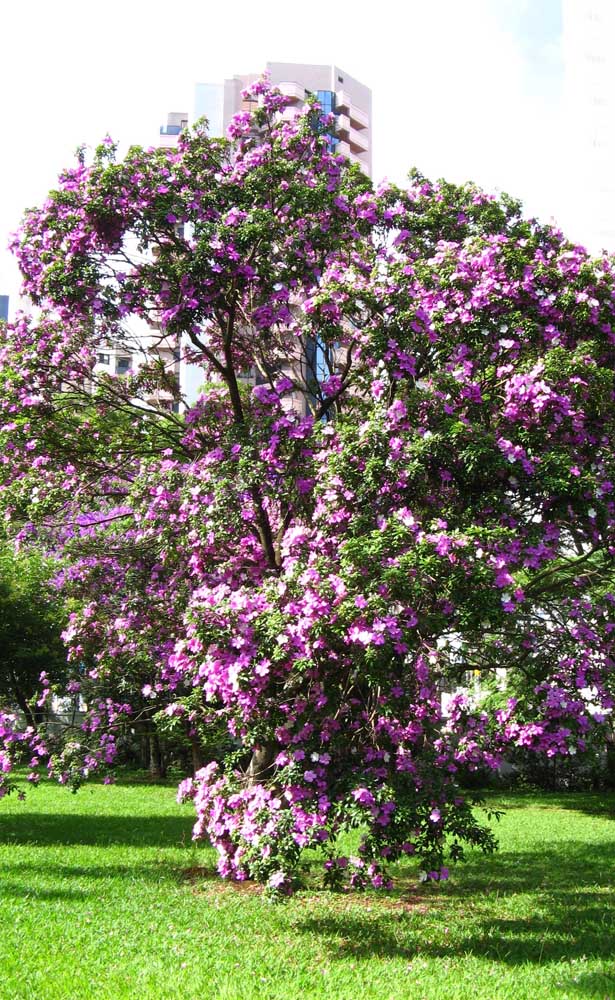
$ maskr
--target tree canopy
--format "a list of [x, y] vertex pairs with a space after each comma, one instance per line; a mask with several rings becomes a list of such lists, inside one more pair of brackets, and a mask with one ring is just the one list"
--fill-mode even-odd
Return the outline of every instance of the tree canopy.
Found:
[[53, 569], [37, 551], [14, 552], [9, 543], [0, 544], [0, 700], [6, 700], [17, 705], [31, 726], [36, 726], [36, 707], [32, 708], [31, 701], [39, 690], [41, 673], [45, 672], [52, 683], [61, 683], [67, 670], [66, 650], [61, 640], [62, 612], [61, 602], [51, 583]]
[[[493, 849], [493, 834], [477, 818], [458, 782], [464, 769], [497, 768], [511, 745], [559, 755], [574, 754], [613, 708], [615, 266], [608, 256], [593, 260], [554, 228], [524, 218], [517, 201], [411, 174], [408, 187], [377, 186], [329, 149], [312, 107], [294, 120], [283, 114], [285, 99], [262, 82], [253, 87], [259, 109], [236, 117], [227, 140], [210, 139], [203, 123], [180, 136], [177, 150], [133, 148], [120, 163], [110, 141], [65, 173], [43, 207], [29, 212], [14, 243], [27, 291], [40, 311], [6, 328], [1, 359], [4, 469], [3, 507], [23, 538], [42, 537], [63, 556], [63, 586], [76, 608], [64, 636], [74, 668], [71, 690], [82, 689], [89, 707], [83, 740], [51, 766], [59, 776], [113, 762], [115, 732], [143, 701], [197, 733], [223, 725], [232, 738], [232, 751], [181, 785], [197, 810], [196, 836], [208, 835], [219, 851], [221, 875], [262, 880], [276, 893], [293, 890], [303, 848], [320, 846], [329, 884], [387, 886], [386, 865], [406, 853], [420, 856], [426, 878], [446, 878], [446, 859], [461, 857], [464, 841]], [[203, 386], [196, 402], [188, 405], [157, 355], [122, 377], [100, 372], [98, 352], [127, 342], [136, 319], [178, 342], [182, 363], [200, 366]], [[462, 689], [469, 671], [488, 678], [501, 668], [528, 681], [498, 709], [482, 711]], [[351, 826], [363, 830], [357, 857], [340, 856], [336, 837]], [[14, 725], [4, 721], [7, 775], [18, 744]], [[156, 403], [169, 386], [182, 404], [177, 414]], [[441, 691], [453, 691], [443, 712]]]

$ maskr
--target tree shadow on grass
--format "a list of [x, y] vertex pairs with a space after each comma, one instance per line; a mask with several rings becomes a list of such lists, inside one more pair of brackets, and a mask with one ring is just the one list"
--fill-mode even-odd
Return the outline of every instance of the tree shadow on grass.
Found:
[[50, 863], [47, 859], [39, 863], [19, 860], [12, 863], [0, 864], [0, 905], [3, 899], [28, 899], [34, 904], [42, 902], [67, 901], [78, 903], [93, 897], [99, 898], [102, 882], [114, 883], [123, 882], [155, 885], [162, 894], [178, 886], [183, 880], [183, 870], [167, 862], [146, 861], [107, 865]]
[[[81, 889], [61, 888], [47, 888], [39, 886], [32, 887], [19, 882], [7, 881], [3, 876], [0, 881], [0, 901], [5, 898], [20, 899], [26, 899], [34, 903], [41, 902], [69, 901], [74, 902], [83, 900], [92, 893]], [[0, 873], [4, 876], [1, 868]]]
[[[471, 861], [457, 869], [459, 881], [434, 887], [413, 887], [410, 904], [402, 892], [390, 898], [385, 906], [372, 897], [364, 915], [359, 906], [303, 918], [296, 927], [305, 934], [322, 937], [324, 945], [333, 951], [333, 957], [363, 959], [378, 957], [455, 959], [469, 954], [510, 966], [537, 966], [583, 958], [603, 959], [611, 969], [603, 975], [578, 976], [569, 984], [577, 991], [591, 994], [612, 973], [615, 985], [615, 850], [608, 845], [587, 845], [577, 840], [557, 844], [557, 855], [548, 851], [500, 854], [494, 861]], [[450, 937], [444, 934], [445, 925], [451, 925]]]
[[[164, 777], [153, 777], [149, 772], [142, 770], [128, 770], [120, 769], [115, 772], [112, 787], [157, 788], [155, 789], [167, 788], [176, 791], [180, 782], [188, 777], [192, 777], [192, 772], [186, 773], [178, 771]], [[92, 778], [88, 780], [88, 785], [99, 787], [104, 785], [103, 778]]]
[[53, 845], [94, 845], [100, 847], [112, 845], [121, 845], [133, 847], [176, 847], [190, 844], [194, 819], [190, 816], [148, 816], [137, 815], [133, 816], [77, 814], [73, 813], [61, 814], [24, 812], [23, 814], [0, 814], [0, 845], [7, 844], [47, 847]]
[[547, 843], [538, 850], [500, 851], [490, 858], [474, 853], [454, 871], [457, 876], [451, 884], [443, 883], [441, 888], [447, 896], [474, 896], [478, 893], [496, 891], [501, 895], [509, 895], [517, 893], [550, 893], [562, 891], [574, 892], [586, 886], [609, 888], [615, 888], [615, 843], [588, 843], [582, 840], [558, 840], [552, 849]]
[[[124, 864], [69, 864], [61, 863], [53, 864], [46, 859], [40, 863], [28, 861], [17, 860], [13, 863], [0, 864], [0, 897], [13, 894], [12, 887], [20, 890], [19, 894], [45, 895], [47, 891], [41, 881], [54, 879], [54, 883], [78, 879], [99, 881], [123, 879], [140, 882], [171, 883], [177, 885], [182, 879], [183, 871], [166, 862], [140, 862], [128, 861]], [[90, 894], [92, 890], [57, 888], [61, 896], [74, 894], [75, 898]], [[6, 876], [15, 879], [14, 884], [6, 880]], [[32, 889], [27, 889], [26, 882], [32, 882]], [[50, 893], [56, 890], [51, 888]]]
[[581, 973], [569, 979], [566, 984], [568, 990], [573, 990], [579, 994], [594, 997], [598, 1000], [612, 1000], [615, 996], [615, 966], [611, 973]]
[[513, 790], [504, 792], [489, 790], [486, 794], [487, 802], [505, 810], [509, 809], [558, 810], [570, 810], [597, 817], [615, 820], [615, 792], [581, 792], [541, 791], [540, 794]]

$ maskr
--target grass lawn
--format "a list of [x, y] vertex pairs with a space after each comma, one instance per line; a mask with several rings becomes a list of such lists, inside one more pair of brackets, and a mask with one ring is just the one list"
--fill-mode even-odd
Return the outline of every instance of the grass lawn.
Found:
[[127, 783], [111, 787], [87, 786], [76, 795], [51, 785], [31, 791], [23, 804], [13, 797], [0, 802], [0, 1000], [124, 1000], [294, 1000], [298, 998], [405, 1000], [576, 1000], [587, 997], [615, 1000], [615, 796], [580, 794], [531, 796], [512, 793], [496, 800], [508, 810], [499, 827], [501, 852], [492, 858], [474, 855], [443, 885], [417, 886], [415, 869], [408, 867], [396, 894], [349, 897], [306, 890], [282, 905], [269, 905], [253, 887], [233, 887], [199, 873], [187, 878], [187, 869], [213, 869], [213, 851], [190, 844], [191, 808], [174, 804], [174, 787]]

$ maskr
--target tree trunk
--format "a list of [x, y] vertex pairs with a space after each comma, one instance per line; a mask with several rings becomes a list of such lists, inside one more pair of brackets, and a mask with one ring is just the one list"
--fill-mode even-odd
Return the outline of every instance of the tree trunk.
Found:
[[276, 744], [269, 743], [262, 747], [253, 750], [252, 755], [248, 769], [246, 773], [247, 781], [250, 786], [259, 783], [266, 779], [272, 767], [276, 754]]
[[158, 735], [153, 731], [149, 737], [149, 772], [151, 777], [156, 780], [164, 778], [166, 774], [166, 770], [163, 753]]
[[11, 670], [11, 678], [16, 701], [24, 716], [28, 725], [37, 731], [37, 723], [26, 698], [23, 692], [17, 683], [13, 673]]
[[150, 762], [150, 746], [149, 737], [146, 731], [142, 730], [139, 734], [139, 765], [144, 770], [149, 770]]
[[607, 738], [605, 760], [605, 771], [606, 787], [609, 789], [615, 789], [615, 733], [607, 735]]
[[204, 762], [202, 754], [200, 742], [194, 737], [190, 739], [191, 746], [192, 760], [193, 775], [204, 766]]

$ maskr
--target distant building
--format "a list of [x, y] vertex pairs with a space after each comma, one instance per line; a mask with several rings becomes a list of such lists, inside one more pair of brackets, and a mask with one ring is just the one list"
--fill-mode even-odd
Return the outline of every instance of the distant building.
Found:
[[[286, 114], [290, 116], [303, 106], [307, 97], [313, 95], [318, 99], [324, 111], [333, 113], [336, 117], [336, 134], [334, 142], [336, 151], [345, 155], [370, 175], [372, 166], [371, 137], [372, 102], [370, 89], [335, 65], [321, 65], [267, 62], [266, 69], [272, 84], [292, 100]], [[200, 83], [196, 85], [194, 118], [207, 117], [211, 136], [223, 136], [234, 114], [244, 110], [250, 110], [251, 104], [241, 97], [242, 91], [260, 77], [258, 73], [235, 75], [221, 83]]]
[[[179, 338], [166, 333], [159, 324], [132, 316], [130, 322], [123, 330], [121, 342], [101, 344], [97, 356], [95, 371], [97, 375], [125, 376], [136, 373], [146, 364], [156, 361], [162, 364], [169, 383], [169, 389], [157, 389], [141, 400], [153, 408], [179, 412], [179, 406], [173, 386], [180, 386]], [[171, 149], [175, 145], [181, 132], [188, 124], [188, 115], [184, 112], [171, 112], [167, 118], [167, 124], [160, 127], [159, 146]]]
[[174, 386], [180, 387], [179, 341], [177, 337], [167, 334], [160, 325], [133, 317], [128, 328], [123, 330], [122, 341], [100, 345], [94, 370], [97, 375], [106, 374], [113, 376], [124, 376], [136, 373], [146, 364], [154, 360], [163, 366], [169, 385], [168, 389], [158, 389], [139, 398], [153, 408], [179, 412], [179, 407]]
[[188, 124], [188, 112], [170, 112], [167, 116], [167, 121], [166, 125], [160, 126], [158, 145], [164, 148], [171, 148], [175, 146], [181, 132]]
[[[291, 100], [283, 115], [289, 119], [302, 109], [308, 97], [315, 96], [324, 112], [335, 114], [336, 124], [330, 139], [330, 148], [338, 154], [343, 154], [370, 176], [372, 165], [371, 132], [372, 112], [371, 89], [335, 65], [321, 65], [268, 62], [265, 68], [271, 83]], [[221, 83], [200, 83], [196, 85], [193, 121], [205, 116], [209, 124], [209, 134], [214, 137], [223, 137], [234, 114], [254, 109], [255, 100], [242, 97], [242, 92], [261, 77], [259, 73], [237, 74]], [[179, 366], [179, 380], [182, 396], [189, 405], [195, 401], [203, 379], [202, 369], [181, 359]], [[307, 343], [303, 358], [297, 360], [306, 380], [323, 377], [326, 367], [322, 347], [316, 343]], [[188, 123], [187, 112], [170, 112], [165, 125], [160, 126], [159, 146], [173, 149], [182, 130]], [[298, 400], [295, 405], [305, 405]]]

